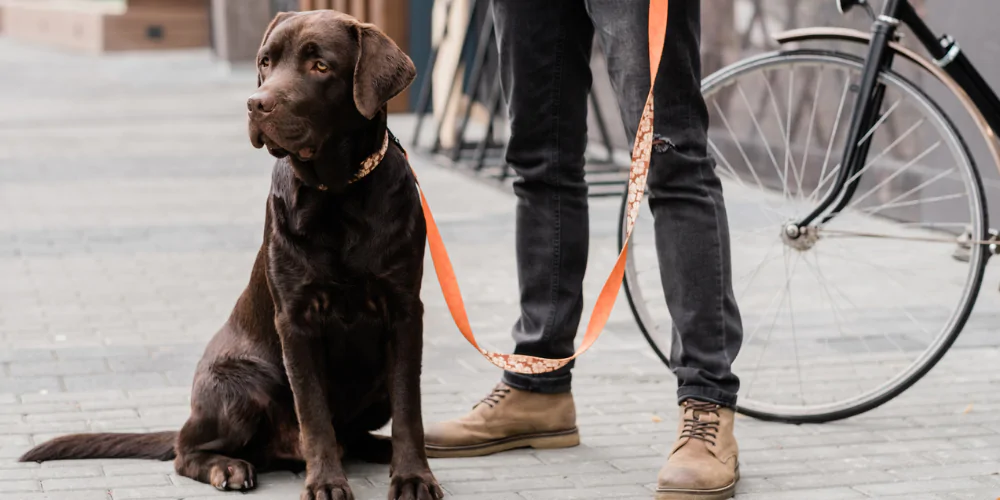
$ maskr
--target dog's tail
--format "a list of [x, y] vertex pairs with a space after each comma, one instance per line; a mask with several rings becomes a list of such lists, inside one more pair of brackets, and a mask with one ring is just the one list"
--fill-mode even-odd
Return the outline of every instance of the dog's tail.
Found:
[[110, 433], [76, 434], [60, 437], [46, 442], [26, 452], [19, 460], [23, 462], [40, 462], [52, 460], [106, 458], [137, 458], [154, 459], [164, 461], [175, 458], [175, 443], [178, 431], [152, 433]]

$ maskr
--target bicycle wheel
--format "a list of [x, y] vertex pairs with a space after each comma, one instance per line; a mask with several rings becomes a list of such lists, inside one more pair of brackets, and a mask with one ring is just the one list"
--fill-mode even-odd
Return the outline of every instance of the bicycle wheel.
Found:
[[[960, 332], [976, 300], [988, 254], [984, 245], [972, 245], [964, 259], [952, 258], [964, 238], [987, 240], [987, 215], [980, 178], [965, 143], [941, 108], [923, 90], [891, 70], [879, 76], [887, 90], [879, 118], [861, 139], [871, 147], [862, 168], [848, 178], [860, 183], [844, 211], [826, 223], [820, 217], [806, 236], [793, 240], [783, 235], [786, 224], [804, 217], [834, 185], [864, 61], [836, 52], [801, 50], [766, 54], [728, 66], [704, 80], [702, 88], [710, 114], [709, 150], [723, 183], [732, 245], [733, 286], [743, 319], [744, 343], [733, 369], [740, 378], [739, 411], [755, 418], [801, 423], [836, 420], [865, 412], [895, 397], [922, 377], [946, 352]], [[672, 347], [672, 326], [663, 295], [648, 198], [643, 203], [631, 243], [625, 275], [626, 295], [642, 332], [665, 364]]]

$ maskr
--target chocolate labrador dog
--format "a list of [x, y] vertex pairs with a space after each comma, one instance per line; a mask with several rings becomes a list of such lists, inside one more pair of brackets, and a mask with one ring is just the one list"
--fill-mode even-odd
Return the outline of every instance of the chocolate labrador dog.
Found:
[[[414, 180], [403, 151], [387, 135], [385, 103], [406, 88], [416, 75], [412, 61], [376, 27], [335, 11], [278, 14], [267, 30], [258, 54], [258, 90], [248, 101], [250, 141], [257, 148], [266, 147], [278, 160], [274, 167], [262, 243], [247, 286], [225, 326], [211, 339], [194, 375], [191, 416], [180, 431], [142, 434], [78, 434], [55, 439], [30, 450], [21, 460], [140, 457], [174, 461], [178, 473], [225, 490], [249, 490], [257, 485], [256, 471], [306, 467], [304, 500], [343, 500], [353, 498], [341, 461], [344, 455], [391, 464], [390, 499], [429, 500], [444, 496], [429, 468], [424, 448], [420, 391], [423, 304], [419, 298], [426, 229]], [[392, 442], [370, 434], [392, 421]]]

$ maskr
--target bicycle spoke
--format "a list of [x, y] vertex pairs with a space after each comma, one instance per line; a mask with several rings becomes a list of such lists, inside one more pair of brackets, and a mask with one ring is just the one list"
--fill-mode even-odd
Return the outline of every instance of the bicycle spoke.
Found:
[[[775, 120], [778, 126], [780, 134], [784, 140], [784, 146], [785, 152], [784, 161], [783, 182], [787, 181], [788, 175], [790, 152], [789, 135], [790, 131], [782, 121], [781, 117], [781, 113], [777, 105], [776, 98], [770, 81], [762, 72], [762, 78], [764, 81], [775, 116]], [[794, 165], [791, 165], [794, 174], [798, 177], [797, 172]], [[787, 124], [790, 124], [790, 112], [789, 114]], [[790, 74], [794, 75], [794, 68], [792, 68]], [[789, 86], [789, 93], [791, 93], [791, 83]]]
[[[813, 197], [829, 180], [834, 179], [834, 177], [840, 170], [842, 165], [839, 163], [832, 169], [831, 169], [825, 177], [821, 177], [816, 187], [807, 199], [807, 202], [811, 203], [814, 202]], [[830, 191], [835, 187], [835, 183], [830, 185]], [[830, 193], [828, 191], [822, 195], [824, 197]]]
[[[846, 184], [850, 184], [859, 177], [880, 159], [889, 152], [911, 133], [917, 129], [925, 121], [922, 119], [914, 124], [905, 132], [901, 136], [894, 140], [891, 144], [875, 157], [868, 162], [857, 172], [847, 179]], [[936, 148], [940, 143], [940, 141], [931, 148]]]
[[[858, 318], [863, 317], [862, 310], [844, 293], [840, 287], [833, 283], [830, 283], [831, 287], [833, 291], [840, 295], [854, 310], [858, 312]], [[895, 341], [883, 331], [881, 335], [887, 339], [891, 344], [895, 345], [900, 352], [905, 352], [905, 350]]]
[[[742, 300], [759, 273], [763, 268], [778, 256], [772, 258], [771, 255], [775, 247], [781, 241], [776, 239], [768, 249], [764, 257], [758, 265], [747, 274], [751, 276], [743, 289], [739, 294], [737, 298], [737, 303]], [[733, 282], [733, 283], [742, 281], [744, 277], [740, 277]]]
[[757, 173], [742, 146], [741, 142], [737, 137], [729, 122], [727, 117], [718, 105], [717, 101], [713, 100], [713, 104], [717, 112], [722, 120], [725, 127], [728, 131], [741, 156], [762, 193], [766, 191]]
[[[816, 262], [817, 260], [816, 275], [817, 280], [823, 288], [830, 301], [832, 309], [837, 320], [839, 332], [842, 338], [847, 339], [849, 338], [842, 329], [842, 321], [845, 315], [843, 311], [834, 298], [829, 286], [829, 282], [819, 265], [819, 252], [814, 252]], [[872, 352], [871, 348], [863, 337], [858, 337], [870, 355]]]
[[[781, 307], [788, 295], [787, 291], [789, 287], [787, 283], [791, 278], [798, 263], [799, 255], [796, 253], [796, 260], [792, 267], [791, 275], [788, 272], [788, 251], [784, 252], [786, 262], [785, 266], [786, 272], [786, 285], [780, 289], [781, 295], [781, 299], [774, 313], [770, 328], [764, 342], [764, 346], [758, 357], [753, 371], [757, 372], [759, 368], [767, 349], [770, 344], [770, 339], [777, 321]], [[748, 396], [751, 392], [755, 378], [751, 383], [747, 390]], [[750, 338], [751, 341], [757, 330], [756, 328]], [[750, 341], [746, 342], [749, 346]]]
[[[842, 339], [848, 338], [843, 328], [843, 324], [840, 310], [829, 288], [826, 284], [826, 280], [819, 263], [819, 256], [818, 252], [812, 252], [816, 264], [814, 269], [809, 263], [808, 258], [805, 259], [808, 269], [812, 272], [818, 283], [822, 288], [830, 304], [831, 311], [839, 333]], [[853, 356], [848, 355], [847, 358], [855, 375], [859, 374], [856, 362]], [[872, 352], [870, 347], [863, 337], [859, 339], [869, 354]], [[859, 390], [864, 390], [860, 383], [856, 382], [855, 385]], [[827, 345], [829, 348], [829, 341]]]
[[[775, 301], [783, 302], [784, 298], [783, 297], [785, 290], [783, 286], [772, 296], [762, 317], [770, 316], [770, 312], [775, 305]], [[748, 337], [744, 341], [744, 345], [750, 345], [755, 337], [757, 332], [763, 324], [761, 321], [754, 329]], [[782, 257], [787, 258], [787, 248], [782, 246], [783, 250]]]
[[899, 99], [886, 111], [857, 143], [856, 147], [861, 147], [888, 118], [893, 113], [903, 99]]
[[[798, 341], [795, 327], [794, 310], [792, 301], [793, 297], [791, 290], [791, 285], [793, 274], [789, 274], [787, 268], [787, 261], [786, 263], [786, 274], [788, 277], [785, 284], [786, 290], [790, 325], [793, 347], [796, 363], [796, 369], [798, 377], [799, 391], [800, 400], [805, 404], [805, 399], [801, 368], [801, 362], [798, 347]], [[801, 254], [796, 254], [796, 265], [799, 259]]]
[[930, 147], [892, 174], [888, 176], [859, 197], [854, 199], [846, 208], [851, 208], [858, 205], [862, 201], [882, 187], [906, 171], [936, 149], [942, 143], [939, 140]]
[[[914, 318], [912, 314], [891, 301], [887, 301], [890, 306], [900, 311], [930, 338], [933, 335], [921, 324]], [[874, 269], [878, 270], [884, 276], [891, 280], [895, 279], [888, 273], [887, 273], [872, 263], [865, 261], [859, 261], [868, 264]], [[856, 308], [857, 308], [835, 284], [834, 289], [843, 297]], [[899, 348], [901, 352], [905, 350], [883, 332], [884, 337]], [[853, 250], [847, 250], [853, 255], [855, 259], [858, 259], [859, 255], [857, 251]], [[904, 291], [908, 291], [908, 289], [897, 282]], [[845, 250], [842, 245], [840, 249]]]
[[[806, 173], [813, 131], [820, 98], [820, 93], [825, 73], [821, 64], [817, 70], [818, 74], [817, 81], [813, 96], [808, 129], [805, 136], [806, 140], [801, 163], [802, 178], [804, 178]], [[802, 186], [800, 182], [799, 189], [800, 195], [802, 194]], [[800, 196], [800, 200], [804, 199]]]
[[[844, 74], [845, 82], [833, 127], [832, 126], [830, 137], [819, 177], [821, 179], [825, 178], [825, 174], [839, 127], [846, 101], [847, 96], [851, 81], [849, 76]], [[822, 185], [822, 181], [810, 194], [807, 199], [810, 203], [814, 201], [814, 196], [819, 190]], [[840, 166], [839, 162], [834, 170], [839, 170]]]
[[867, 214], [873, 214], [876, 212], [890, 208], [898, 208], [917, 205], [924, 203], [930, 203], [955, 199], [966, 197], [968, 195], [964, 193], [956, 193], [958, 194], [945, 195], [918, 200], [906, 201], [908, 202], [890, 203], [884, 204], [877, 207], [858, 210]]
[[[857, 260], [852, 257], [849, 257], [842, 254], [830, 253], [826, 252], [823, 254], [827, 257], [840, 260], [848, 264], [856, 264]], [[893, 268], [883, 265], [879, 265], [884, 272], [891, 272], [908, 275], [912, 277], [913, 270], [908, 268], [906, 269]], [[904, 290], [911, 292], [912, 288], [904, 288]], [[867, 265], [876, 265], [869, 262]]]
[[919, 221], [915, 222], [894, 222], [895, 225], [906, 226], [913, 226], [921, 228], [946, 227], [960, 227], [964, 228], [969, 226], [970, 222], [930, 222]]
[[[730, 238], [731, 246], [740, 241], [745, 237], [753, 235], [758, 235], [764, 232], [769, 231], [776, 231], [773, 227], [768, 226], [754, 229], [743, 229]], [[781, 240], [775, 239], [776, 242]]]
[[791, 67], [789, 75], [788, 96], [785, 137], [786, 161], [786, 166], [789, 162], [797, 183], [796, 192], [798, 199], [802, 200], [802, 177], [805, 173], [804, 170], [800, 173], [795, 164], [791, 146], [792, 105], [792, 101], [794, 85], [795, 68]]
[[708, 145], [712, 150], [714, 155], [721, 161], [723, 165], [728, 171], [731, 177], [743, 187], [748, 189], [748, 187], [732, 166], [728, 160], [710, 137], [708, 140]]
[[[955, 166], [945, 171], [943, 171], [915, 187], [895, 197], [884, 204], [869, 208], [864, 210], [874, 210], [869, 213], [874, 213], [880, 210], [883, 206], [894, 203], [907, 197], [912, 194], [920, 191], [921, 190], [954, 172]], [[852, 204], [847, 208], [853, 208], [854, 204]]]
[[768, 141], [761, 127], [745, 93], [741, 84], [737, 82], [736, 86], [750, 114], [751, 119], [771, 160], [775, 170], [782, 184], [782, 193], [784, 199], [788, 200], [787, 185], [786, 180], [782, 173]]

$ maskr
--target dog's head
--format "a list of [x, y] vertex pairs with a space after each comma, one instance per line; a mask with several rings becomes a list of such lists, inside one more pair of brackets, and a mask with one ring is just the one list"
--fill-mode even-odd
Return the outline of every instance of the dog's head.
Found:
[[417, 75], [412, 61], [394, 42], [374, 25], [363, 23], [348, 15], [333, 11], [314, 11], [301, 13], [280, 13], [272, 21], [263, 38], [257, 57], [258, 90], [247, 100], [250, 140], [257, 149], [266, 146], [269, 152], [279, 158], [291, 155], [300, 163], [316, 160], [328, 138], [359, 130], [377, 116], [385, 103], [405, 89]]

